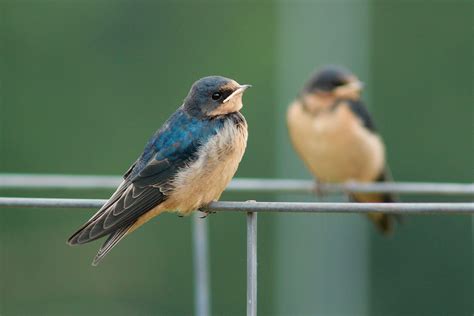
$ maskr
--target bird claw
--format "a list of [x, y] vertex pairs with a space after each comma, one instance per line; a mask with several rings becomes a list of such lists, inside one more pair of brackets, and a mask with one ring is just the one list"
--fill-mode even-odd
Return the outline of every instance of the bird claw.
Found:
[[203, 215], [198, 218], [203, 219], [204, 219], [208, 217], [211, 214], [215, 214], [216, 212], [217, 211], [212, 211], [204, 210], [203, 208], [199, 208], [198, 211], [202, 213]]
[[351, 179], [347, 181], [346, 181], [343, 185], [342, 193], [348, 197], [350, 202], [350, 197], [352, 193], [350, 189], [351, 186], [357, 183], [357, 181]]
[[322, 188], [322, 183], [320, 181], [316, 180], [315, 179], [315, 183], [314, 187], [313, 192], [317, 197], [318, 199], [322, 199], [325, 195], [325, 194]]

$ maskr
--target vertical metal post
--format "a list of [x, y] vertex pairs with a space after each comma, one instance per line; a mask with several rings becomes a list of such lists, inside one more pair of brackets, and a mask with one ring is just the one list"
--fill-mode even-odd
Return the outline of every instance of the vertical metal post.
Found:
[[192, 220], [193, 240], [194, 287], [194, 300], [195, 316], [211, 316], [210, 299], [210, 288], [209, 265], [208, 234], [208, 225], [207, 220], [199, 218], [199, 212], [195, 212]]
[[248, 212], [247, 215], [247, 316], [257, 316], [257, 212]]
[[[273, 309], [275, 315], [370, 315], [370, 229], [368, 221], [363, 221], [356, 217], [332, 215], [317, 216], [289, 216], [283, 215], [275, 217], [275, 237], [273, 293], [275, 298]], [[276, 15], [277, 23], [275, 30], [277, 36], [275, 73], [276, 98], [287, 102], [280, 102], [276, 111], [278, 123], [286, 120], [287, 103], [294, 98], [295, 91], [300, 91], [302, 82], [310, 75], [313, 68], [336, 62], [349, 68], [371, 88], [369, 70], [372, 61], [371, 54], [372, 42], [371, 16], [376, 1], [364, 0], [352, 1], [277, 1]], [[278, 124], [274, 136], [274, 146], [275, 175], [283, 178], [308, 177], [308, 172], [297, 158], [289, 142], [280, 140], [288, 138], [285, 124]], [[279, 196], [279, 201], [312, 201], [308, 198], [303, 200], [301, 196], [288, 195]], [[313, 241], [306, 247], [294, 247], [308, 240]], [[329, 29], [325, 26], [335, 19], [339, 21]], [[371, 105], [370, 99], [366, 93], [363, 98], [367, 104]], [[294, 291], [294, 284], [298, 284], [298, 291]], [[345, 290], [341, 291], [340, 284], [344, 284]], [[304, 256], [305, 260], [293, 260]], [[338, 37], [338, 41], [333, 40], [334, 35]], [[352, 32], [343, 32], [349, 28]], [[307, 41], [309, 35], [313, 40]], [[351, 262], [350, 268], [346, 263]], [[332, 280], [327, 282], [321, 280]]]

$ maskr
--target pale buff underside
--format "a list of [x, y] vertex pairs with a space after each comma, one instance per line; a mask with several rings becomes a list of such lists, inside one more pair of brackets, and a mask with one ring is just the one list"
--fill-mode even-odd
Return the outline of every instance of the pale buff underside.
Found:
[[369, 182], [375, 180], [383, 170], [385, 157], [383, 144], [380, 137], [366, 129], [361, 122], [351, 111], [347, 105], [341, 105], [334, 111], [326, 111], [314, 116], [307, 113], [299, 102], [294, 102], [289, 108], [287, 115], [287, 120], [290, 137], [294, 147], [314, 176], [322, 182], [343, 182], [351, 180]]
[[234, 175], [243, 156], [246, 147], [248, 134], [246, 126], [237, 127], [231, 122], [227, 122], [219, 134], [216, 135], [200, 148], [197, 160], [179, 172], [175, 178], [172, 185], [173, 189], [169, 192], [164, 192], [169, 195], [167, 200], [156, 207], [139, 218], [135, 224], [131, 227], [127, 233], [130, 233], [153, 217], [158, 215], [163, 212], [177, 212], [186, 216], [193, 211], [218, 199], [229, 183]]

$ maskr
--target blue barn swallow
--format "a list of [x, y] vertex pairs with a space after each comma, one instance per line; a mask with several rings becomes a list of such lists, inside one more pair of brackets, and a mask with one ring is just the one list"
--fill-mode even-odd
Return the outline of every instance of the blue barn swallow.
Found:
[[211, 76], [200, 79], [193, 84], [183, 104], [148, 141], [142, 154], [124, 175], [122, 183], [106, 203], [77, 231], [67, 240], [70, 245], [83, 244], [103, 237], [108, 236], [92, 263], [95, 267], [119, 241], [152, 218], [164, 212], [176, 212], [180, 215], [186, 215], [218, 199], [234, 175], [243, 156], [246, 146], [248, 133], [246, 120], [241, 113], [243, 92], [250, 86], [237, 84], [234, 80], [218, 76]]
[[[290, 138], [294, 148], [318, 182], [342, 183], [348, 181], [372, 182], [381, 181], [389, 181], [390, 177], [385, 158], [385, 151], [384, 144], [376, 129], [372, 119], [361, 99], [360, 95], [363, 85], [359, 79], [349, 71], [341, 67], [329, 66], [317, 72], [307, 82], [299, 96], [289, 107], [287, 114], [287, 124]], [[393, 202], [397, 199], [392, 194], [370, 194], [354, 193], [349, 196], [353, 202]], [[393, 230], [395, 215], [373, 213], [368, 215], [383, 233], [388, 233]]]

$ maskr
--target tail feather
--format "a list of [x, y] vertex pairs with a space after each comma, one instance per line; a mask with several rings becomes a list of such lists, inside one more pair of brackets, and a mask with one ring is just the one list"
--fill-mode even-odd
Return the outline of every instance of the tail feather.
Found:
[[[369, 213], [368, 216], [373, 222], [380, 232], [385, 235], [390, 235], [394, 231], [395, 223], [401, 221], [401, 216], [397, 214], [377, 213]], [[388, 203], [396, 201], [390, 195], [370, 194], [364, 194], [363, 197], [359, 194], [350, 194], [349, 198], [351, 202], [366, 203]], [[370, 199], [368, 198], [373, 197]]]
[[[376, 213], [369, 213], [368, 216], [373, 222], [380, 232], [385, 235], [389, 235], [394, 232], [395, 223], [402, 223], [402, 216], [398, 214]], [[349, 197], [352, 202], [369, 203], [391, 203], [398, 202], [399, 200], [398, 196], [394, 194], [390, 193], [377, 194], [369, 193], [359, 193], [357, 194], [351, 194]], [[375, 181], [378, 182], [388, 182], [392, 180], [390, 173], [387, 167]]]
[[382, 234], [387, 236], [393, 233], [395, 227], [395, 223], [400, 223], [401, 221], [401, 216], [397, 214], [372, 213], [369, 213], [368, 216], [373, 222], [374, 224]]
[[125, 227], [120, 228], [111, 234], [109, 236], [99, 250], [92, 263], [93, 266], [97, 266], [102, 259], [112, 250], [115, 245], [124, 238], [131, 227], [135, 223], [132, 223], [132, 224], [124, 226]]

